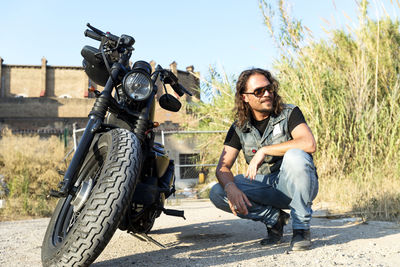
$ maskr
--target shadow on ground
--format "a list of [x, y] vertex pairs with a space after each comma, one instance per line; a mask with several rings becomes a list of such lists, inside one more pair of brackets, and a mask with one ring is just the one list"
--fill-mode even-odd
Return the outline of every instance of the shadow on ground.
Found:
[[[239, 260], [243, 261], [286, 253], [296, 253], [288, 251], [291, 235], [290, 227], [286, 228], [282, 244], [270, 247], [263, 247], [259, 243], [266, 233], [264, 226], [259, 223], [238, 219], [205, 223], [193, 224], [183, 226], [161, 229], [152, 231], [150, 235], [157, 240], [165, 235], [174, 235], [174, 242], [164, 244], [167, 248], [146, 252], [95, 263], [93, 266], [124, 266], [129, 265], [152, 266], [160, 265], [169, 266], [192, 266], [197, 264], [203, 266], [212, 266], [220, 264], [233, 264]], [[331, 245], [347, 243], [357, 239], [379, 238], [388, 235], [399, 233], [399, 227], [388, 222], [387, 227], [380, 225], [375, 228], [373, 224], [353, 223], [349, 224], [344, 220], [313, 219], [312, 229], [313, 249]], [[140, 242], [132, 237], [132, 242]]]

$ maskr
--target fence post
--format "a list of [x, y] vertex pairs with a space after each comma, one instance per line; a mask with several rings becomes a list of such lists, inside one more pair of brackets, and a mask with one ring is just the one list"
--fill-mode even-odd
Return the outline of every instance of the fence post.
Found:
[[73, 146], [75, 152], [77, 148], [76, 141], [76, 123], [73, 123]]
[[67, 137], [68, 139], [67, 135], [68, 137], [68, 129], [66, 128], [64, 128], [64, 147], [67, 147], [68, 142]]

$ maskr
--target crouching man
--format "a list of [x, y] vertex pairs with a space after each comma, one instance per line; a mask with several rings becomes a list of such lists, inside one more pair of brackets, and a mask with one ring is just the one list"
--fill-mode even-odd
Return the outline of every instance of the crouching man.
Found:
[[[312, 211], [311, 205], [318, 192], [318, 178], [311, 154], [315, 152], [316, 148], [315, 140], [300, 109], [293, 105], [283, 104], [278, 93], [279, 85], [269, 71], [261, 69], [251, 69], [242, 72], [236, 84], [235, 105], [237, 109], [236, 120], [230, 128], [225, 139], [224, 146], [217, 168], [216, 174], [219, 182], [210, 190], [210, 199], [216, 207], [245, 219], [250, 219], [264, 223], [267, 229], [267, 237], [261, 240], [261, 245], [271, 245], [280, 243], [283, 233], [283, 228], [292, 216], [293, 235], [291, 241], [291, 250], [307, 250], [311, 247], [310, 224]], [[233, 176], [231, 169], [241, 149], [249, 166], [245, 175]], [[290, 216], [286, 213], [281, 209], [290, 209]]]

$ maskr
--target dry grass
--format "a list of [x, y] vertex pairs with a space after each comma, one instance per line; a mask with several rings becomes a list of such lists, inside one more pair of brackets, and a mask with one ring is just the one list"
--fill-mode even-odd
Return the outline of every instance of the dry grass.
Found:
[[30, 217], [38, 217], [49, 216], [53, 210], [55, 205], [55, 199], [49, 198], [48, 194], [51, 188], [55, 188], [62, 177], [56, 170], [64, 170], [66, 166], [63, 162], [65, 151], [63, 143], [57, 137], [53, 137], [46, 139], [42, 139], [38, 136], [26, 136], [14, 135], [8, 130], [4, 130], [0, 142], [0, 172], [4, 177], [10, 192], [6, 200], [5, 208], [0, 210], [0, 220], [5, 220], [18, 219]]

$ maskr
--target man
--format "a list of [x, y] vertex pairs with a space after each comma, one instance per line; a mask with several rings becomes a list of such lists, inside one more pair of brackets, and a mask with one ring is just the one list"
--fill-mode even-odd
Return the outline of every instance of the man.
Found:
[[[210, 198], [216, 207], [240, 217], [262, 222], [266, 225], [268, 234], [266, 239], [261, 240], [261, 245], [270, 245], [280, 243], [283, 233], [283, 228], [288, 222], [290, 216], [280, 209], [291, 209], [293, 232], [291, 243], [292, 250], [308, 250], [311, 245], [310, 226], [312, 200], [316, 197], [318, 190], [318, 178], [311, 154], [315, 152], [316, 146], [314, 137], [299, 108], [293, 105], [283, 104], [278, 93], [279, 85], [269, 71], [261, 69], [251, 69], [241, 72], [236, 86], [235, 105], [237, 109], [236, 120], [232, 125], [227, 134], [216, 172], [219, 183], [213, 186], [210, 192]], [[246, 174], [233, 176], [231, 169], [241, 149], [243, 151], [248, 167]]]

